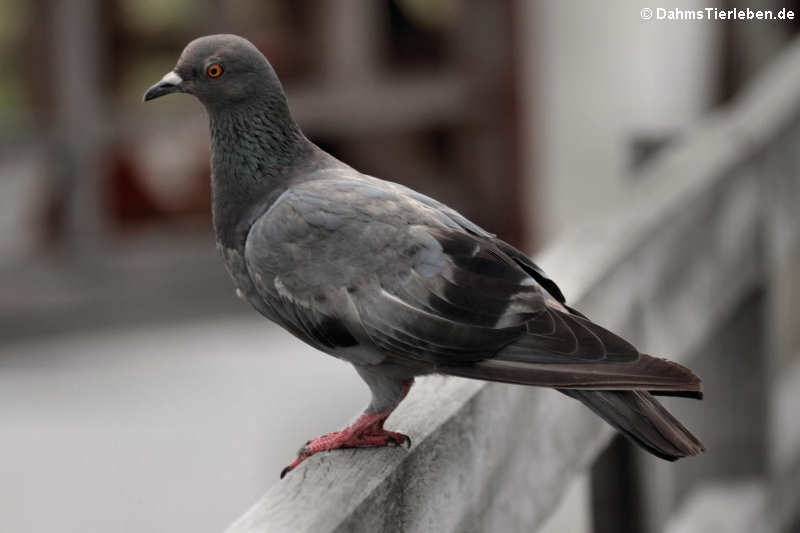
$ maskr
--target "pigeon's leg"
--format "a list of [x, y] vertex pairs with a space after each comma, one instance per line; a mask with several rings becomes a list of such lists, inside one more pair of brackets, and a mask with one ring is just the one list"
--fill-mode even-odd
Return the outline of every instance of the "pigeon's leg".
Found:
[[372, 369], [356, 366], [358, 372], [370, 387], [372, 394], [372, 401], [365, 411], [351, 424], [343, 430], [325, 434], [308, 442], [300, 450], [296, 459], [281, 472], [281, 478], [307, 458], [319, 452], [343, 448], [394, 446], [406, 444], [410, 449], [411, 441], [407, 435], [386, 430], [383, 426], [385, 421], [407, 394], [413, 384], [413, 377], [404, 377], [400, 379], [379, 374]]

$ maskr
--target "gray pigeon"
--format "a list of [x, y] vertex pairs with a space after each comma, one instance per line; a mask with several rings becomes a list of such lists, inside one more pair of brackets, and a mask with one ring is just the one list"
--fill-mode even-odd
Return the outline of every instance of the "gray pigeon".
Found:
[[578, 400], [648, 452], [669, 461], [703, 452], [704, 445], [662, 407], [653, 394], [701, 398], [701, 380], [680, 364], [640, 353], [635, 347], [568, 306], [558, 286], [523, 253], [439, 202], [401, 185], [364, 175], [320, 149], [304, 136], [292, 117], [281, 84], [269, 62], [249, 41], [231, 34], [200, 37], [187, 45], [174, 69], [144, 93], [145, 102], [170, 93], [191, 93], [206, 107], [210, 123], [213, 208], [213, 224], [224, 260], [238, 291], [262, 314], [316, 349], [351, 363], [370, 389], [373, 398], [363, 414], [346, 429], [322, 436], [307, 443], [281, 476], [315, 453], [332, 449], [410, 444], [407, 436], [384, 429], [383, 423], [407, 393], [416, 376], [435, 373], [509, 383], [553, 387]]

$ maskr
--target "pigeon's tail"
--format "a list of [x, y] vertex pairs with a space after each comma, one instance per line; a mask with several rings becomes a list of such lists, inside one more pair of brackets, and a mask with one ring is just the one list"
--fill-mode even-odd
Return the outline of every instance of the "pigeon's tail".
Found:
[[639, 390], [648, 391], [653, 394], [679, 396], [702, 399], [701, 380], [687, 368], [677, 363], [643, 354], [636, 361], [625, 362], [569, 363], [543, 363], [505, 360], [498, 358], [488, 359], [471, 365], [455, 366], [440, 366], [439, 370], [444, 373], [464, 377], [518, 384], [550, 387], [562, 389], [599, 390]]
[[653, 394], [702, 398], [701, 380], [688, 369], [674, 362], [641, 354], [636, 361], [605, 363], [541, 363], [488, 359], [471, 365], [439, 367], [440, 372], [464, 377], [518, 384], [553, 387], [583, 403], [619, 431], [649, 452], [664, 459], [673, 461], [681, 457], [698, 455], [705, 447], [654, 398]]
[[563, 393], [582, 402], [616, 429], [645, 450], [656, 456], [666, 460], [673, 461], [683, 457], [697, 455], [706, 450], [704, 445], [660, 404], [650, 393], [643, 391], [597, 391], [560, 389]]

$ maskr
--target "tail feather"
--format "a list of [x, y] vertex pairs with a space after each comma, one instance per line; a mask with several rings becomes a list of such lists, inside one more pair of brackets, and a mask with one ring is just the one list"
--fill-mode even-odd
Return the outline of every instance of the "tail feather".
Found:
[[577, 390], [560, 390], [561, 392], [582, 402], [616, 429], [637, 444], [652, 454], [666, 460], [673, 461], [683, 457], [697, 455], [705, 450], [704, 445], [676, 419], [650, 394], [644, 391], [599, 391]]
[[537, 363], [521, 361], [510, 361], [494, 358], [463, 366], [442, 366], [438, 369], [444, 373], [464, 377], [519, 384], [569, 389], [610, 390], [645, 390], [657, 394], [684, 396], [698, 398], [702, 397], [701, 380], [687, 368], [677, 363], [643, 354], [637, 360], [631, 362], [565, 363]]
[[641, 354], [637, 361], [603, 363], [542, 363], [489, 359], [471, 365], [439, 367], [440, 372], [464, 377], [517, 384], [552, 387], [569, 396], [582, 402], [620, 432], [653, 455], [672, 461], [682, 457], [697, 455], [705, 450], [703, 444], [663, 407], [653, 395], [678, 396], [702, 398], [701, 380], [687, 368], [673, 362]]

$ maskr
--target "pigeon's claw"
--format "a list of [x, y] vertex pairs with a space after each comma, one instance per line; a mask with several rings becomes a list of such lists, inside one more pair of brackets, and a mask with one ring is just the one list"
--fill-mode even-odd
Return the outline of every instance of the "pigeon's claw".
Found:
[[390, 412], [364, 413], [352, 424], [341, 431], [325, 434], [306, 443], [299, 451], [297, 456], [292, 463], [282, 470], [280, 477], [282, 478], [307, 458], [319, 452], [347, 448], [379, 447], [392, 446], [406, 446], [409, 450], [411, 446], [411, 439], [404, 434], [383, 429], [383, 423], [390, 413]]
[[409, 436], [401, 433], [387, 431], [387, 437], [394, 445], [398, 446], [402, 446], [407, 449], [411, 449], [411, 440]]
[[287, 473], [294, 469], [298, 465], [308, 456], [300, 454], [292, 462], [292, 463], [287, 466], [281, 471], [280, 475], [280, 479], [283, 479]]

